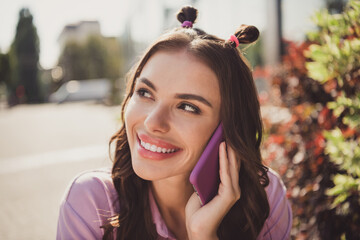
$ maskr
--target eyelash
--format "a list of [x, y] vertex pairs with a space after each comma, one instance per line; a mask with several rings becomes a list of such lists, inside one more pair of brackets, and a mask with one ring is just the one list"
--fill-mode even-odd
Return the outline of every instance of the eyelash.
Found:
[[[181, 103], [179, 106], [179, 108], [187, 112], [194, 114], [200, 114], [201, 112], [199, 108], [191, 104], [187, 103]], [[186, 110], [186, 108], [191, 108], [191, 110]]]
[[[200, 114], [201, 112], [199, 108], [191, 104], [187, 103], [182, 103], [177, 107], [180, 109], [181, 109], [186, 112], [193, 114]], [[142, 98], [151, 99], [151, 93], [146, 89], [142, 88], [141, 88], [136, 91], [137, 95], [141, 97]], [[148, 97], [145, 96], [145, 94], [149, 94], [150, 96]], [[190, 111], [189, 109], [190, 107]]]
[[141, 88], [136, 91], [136, 92], [138, 96], [145, 98], [152, 98], [150, 97], [146, 97], [145, 94], [147, 94], [151, 95], [151, 94], [147, 89]]

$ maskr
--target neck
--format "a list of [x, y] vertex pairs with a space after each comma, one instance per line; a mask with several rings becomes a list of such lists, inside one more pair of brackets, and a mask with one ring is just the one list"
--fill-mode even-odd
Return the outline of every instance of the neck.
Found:
[[188, 201], [190, 197], [193, 192], [193, 189], [188, 179], [188, 177], [184, 179], [185, 178], [177, 176], [166, 179], [155, 181], [152, 182], [151, 186], [153, 194], [159, 208], [159, 210], [167, 226], [173, 234], [175, 234], [178, 239], [187, 239], [183, 237], [186, 236], [185, 215], [185, 208]]

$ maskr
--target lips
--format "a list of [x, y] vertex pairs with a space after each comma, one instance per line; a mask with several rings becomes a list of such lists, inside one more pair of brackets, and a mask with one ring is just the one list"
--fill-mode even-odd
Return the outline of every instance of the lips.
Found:
[[143, 134], [139, 134], [137, 139], [138, 145], [138, 149], [137, 147], [138, 152], [142, 157], [154, 160], [161, 160], [172, 157], [180, 152], [181, 150], [180, 148], [176, 146], [162, 140], [153, 138], [147, 135]]

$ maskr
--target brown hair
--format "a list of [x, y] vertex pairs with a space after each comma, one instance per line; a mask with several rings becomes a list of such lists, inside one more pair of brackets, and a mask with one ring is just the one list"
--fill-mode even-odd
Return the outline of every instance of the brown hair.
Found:
[[[123, 103], [121, 116], [124, 123], [124, 114], [128, 102], [132, 96], [136, 80], [149, 58], [159, 51], [173, 51], [186, 49], [188, 53], [200, 59], [214, 71], [219, 81], [221, 100], [221, 118], [223, 125], [226, 142], [235, 150], [237, 157], [241, 159], [241, 166], [239, 178], [239, 183], [242, 194], [240, 198], [224, 218], [218, 230], [219, 239], [232, 239], [236, 238], [255, 239], [261, 230], [269, 213], [269, 206], [264, 188], [268, 185], [267, 169], [262, 163], [260, 151], [260, 145], [262, 137], [262, 125], [260, 113], [260, 108], [254, 83], [250, 69], [240, 51], [235, 47], [231, 41], [225, 41], [196, 28], [177, 28], [160, 37], [145, 53], [138, 63], [128, 74], [128, 80], [127, 93]], [[116, 142], [115, 157], [112, 172], [113, 181], [118, 194], [121, 210], [118, 216], [119, 227], [116, 232], [117, 239], [157, 239], [157, 233], [152, 218], [149, 202], [149, 182], [138, 177], [132, 168], [130, 152], [124, 124], [118, 132], [111, 138], [110, 143]], [[240, 43], [250, 43], [256, 40], [260, 34], [254, 26], [241, 25], [235, 34]], [[197, 10], [191, 7], [185, 7], [177, 14], [180, 22], [188, 21], [195, 22], [197, 14]], [[113, 233], [111, 223], [103, 226], [105, 230], [104, 239], [110, 239]]]

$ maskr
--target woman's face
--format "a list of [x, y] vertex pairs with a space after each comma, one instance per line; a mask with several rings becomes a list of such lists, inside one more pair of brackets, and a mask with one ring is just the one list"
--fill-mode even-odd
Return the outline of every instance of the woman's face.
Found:
[[139, 177], [148, 180], [158, 180], [176, 176], [182, 176], [187, 178], [198, 160], [209, 139], [219, 123], [220, 119], [220, 93], [218, 80], [214, 72], [206, 65], [195, 57], [188, 54], [184, 49], [180, 51], [160, 51], [154, 54], [145, 65], [139, 77], [136, 81], [134, 93], [125, 109], [125, 121], [128, 140], [131, 152], [132, 165], [135, 172]]

